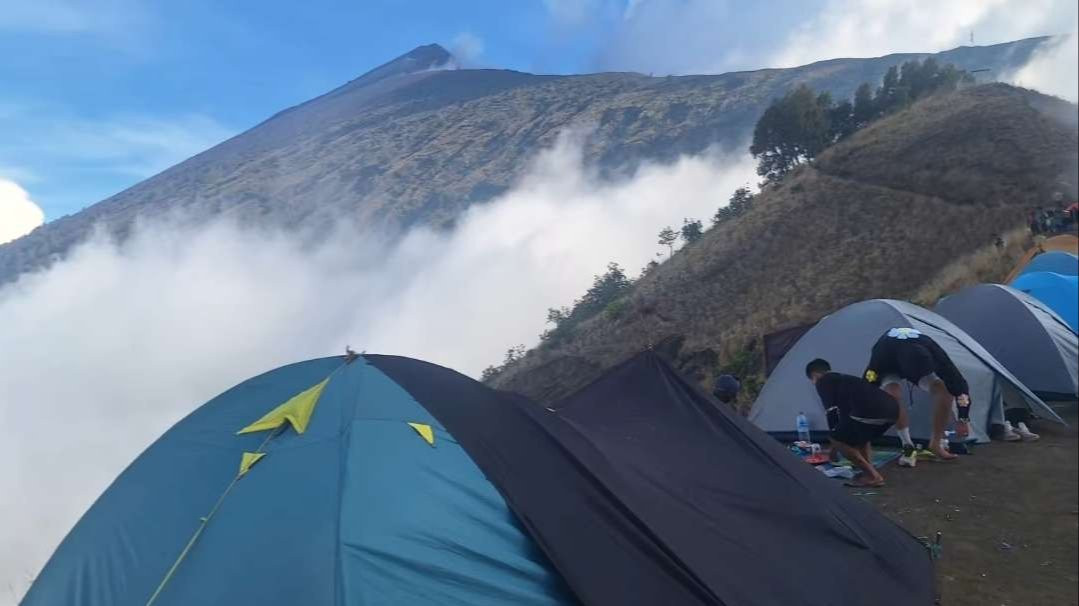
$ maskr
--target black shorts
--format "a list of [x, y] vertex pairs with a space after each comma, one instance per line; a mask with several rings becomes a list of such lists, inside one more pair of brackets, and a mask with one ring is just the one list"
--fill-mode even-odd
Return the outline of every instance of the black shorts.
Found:
[[840, 421], [838, 425], [831, 433], [831, 439], [853, 447], [860, 447], [882, 437], [892, 426], [894, 422], [886, 422], [878, 424], [865, 423], [845, 416]]

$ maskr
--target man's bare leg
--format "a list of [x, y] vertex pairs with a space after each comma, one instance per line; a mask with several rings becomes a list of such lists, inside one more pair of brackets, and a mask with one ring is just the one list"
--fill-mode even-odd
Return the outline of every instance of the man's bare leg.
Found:
[[945, 428], [952, 415], [952, 406], [954, 399], [945, 386], [943, 381], [935, 380], [931, 385], [931, 391], [934, 407], [932, 417], [932, 435], [929, 450], [941, 460], [950, 460], [959, 458], [942, 447], [941, 443], [945, 436]]
[[894, 425], [896, 432], [900, 439], [903, 450], [903, 454], [898, 463], [900, 467], [914, 467], [916, 463], [915, 448], [909, 430], [910, 423], [909, 418], [909, 412], [907, 407], [902, 400], [902, 387], [897, 383], [889, 383], [881, 388], [894, 398], [897, 404], [898, 414], [897, 419]]
[[[909, 414], [908, 407], [902, 402], [900, 398], [893, 394], [893, 397], [896, 397], [898, 404], [898, 416], [894, 426], [897, 431], [902, 430], [908, 430], [910, 425]], [[893, 384], [888, 387], [895, 387], [895, 391], [899, 391], [899, 386], [894, 384]]]
[[884, 485], [884, 478], [863, 454], [863, 447], [856, 448], [841, 442], [833, 440], [832, 443], [833, 447], [838, 449], [843, 455], [862, 471], [863, 475], [852, 483], [853, 485], [869, 487], [878, 487]]

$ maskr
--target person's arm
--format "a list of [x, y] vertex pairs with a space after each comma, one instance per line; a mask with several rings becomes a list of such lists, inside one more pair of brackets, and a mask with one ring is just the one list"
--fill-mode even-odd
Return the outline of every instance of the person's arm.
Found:
[[937, 376], [943, 381], [950, 394], [956, 398], [956, 404], [958, 420], [957, 433], [964, 438], [969, 432], [968, 422], [969, 424], [971, 401], [969, 395], [969, 385], [958, 369], [944, 350], [933, 339], [925, 338], [935, 362]]
[[937, 343], [928, 337], [924, 337], [927, 345], [933, 357], [937, 376], [943, 381], [950, 394], [956, 397], [969, 396], [969, 387], [966, 380], [947, 354]]
[[824, 408], [829, 430], [834, 430], [838, 425], [841, 417], [844, 413], [842, 399], [840, 395], [839, 375], [832, 373], [828, 373], [823, 376], [817, 381], [816, 388]]

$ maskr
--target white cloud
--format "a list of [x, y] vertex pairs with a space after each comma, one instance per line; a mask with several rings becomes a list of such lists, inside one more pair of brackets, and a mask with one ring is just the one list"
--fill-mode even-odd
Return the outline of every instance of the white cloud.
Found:
[[0, 164], [0, 180], [5, 179], [19, 183], [30, 184], [36, 183], [41, 181], [40, 175], [22, 166]]
[[[38, 176], [46, 174], [66, 174], [62, 171], [86, 171], [98, 179], [110, 179], [126, 184], [151, 176], [230, 137], [236, 131], [201, 113], [170, 116], [116, 115], [101, 117], [75, 116], [61, 108], [45, 106], [33, 108], [24, 106], [21, 110], [11, 112], [9, 116], [0, 115], [0, 127], [6, 135], [0, 142], [0, 174], [27, 181], [44, 181]], [[85, 204], [96, 202], [99, 198], [83, 200]]]
[[590, 19], [602, 4], [601, 0], [543, 0], [544, 5], [558, 25], [569, 26], [578, 26]]
[[38, 142], [27, 142], [22, 149], [39, 150], [53, 157], [65, 158], [69, 161], [99, 166], [111, 172], [142, 178], [155, 174], [228, 138], [235, 132], [210, 117], [202, 114], [188, 114], [170, 117], [132, 116], [115, 116], [100, 120], [80, 118], [54, 121], [46, 133], [38, 133]]
[[1079, 101], [1079, 43], [1079, 34], [1073, 30], [1070, 34], [1061, 37], [1050, 46], [1037, 50], [1029, 62], [1008, 79], [1015, 84], [1066, 99], [1074, 103]]
[[475, 64], [483, 54], [484, 48], [483, 40], [477, 36], [469, 32], [462, 32], [454, 37], [451, 43], [450, 52], [459, 63], [466, 67]]
[[[936, 52], [968, 44], [972, 32], [975, 44], [982, 45], [1069, 31], [1077, 13], [1075, 0], [827, 0], [812, 3], [783, 0], [767, 3], [748, 4], [729, 0], [629, 0], [620, 15], [601, 36], [606, 39], [598, 45], [600, 69], [625, 69], [661, 74], [718, 73], [726, 71], [797, 66], [821, 60], [845, 57], [873, 57], [899, 52]], [[584, 21], [602, 16], [605, 5], [600, 3], [572, 4], [565, 19]]]
[[44, 222], [44, 215], [40, 207], [30, 199], [29, 194], [15, 182], [0, 177], [0, 245], [25, 235]]
[[580, 147], [567, 137], [539, 158], [529, 176], [501, 199], [469, 211], [452, 234], [415, 230], [393, 247], [375, 237], [346, 230], [313, 238], [249, 230], [225, 222], [195, 231], [167, 221], [138, 227], [131, 240], [120, 246], [99, 238], [83, 246], [47, 272], [27, 276], [0, 291], [0, 368], [0, 470], [5, 481], [0, 499], [0, 588], [12, 583], [20, 593], [65, 532], [114, 476], [158, 435], [195, 406], [234, 383], [279, 364], [341, 352], [346, 344], [368, 351], [412, 355], [475, 374], [515, 343], [534, 343], [544, 324], [547, 308], [572, 302], [612, 260], [634, 273], [657, 253], [656, 234], [664, 224], [680, 225], [683, 216], [707, 219], [735, 188], [755, 176], [749, 158], [688, 157], [668, 166], [645, 166], [627, 181], [600, 182], [582, 168]]
[[145, 24], [145, 5], [132, 0], [97, 0], [93, 3], [77, 0], [14, 0], [14, 2], [6, 2], [0, 12], [0, 30], [53, 34], [81, 34], [85, 33], [106, 34], [124, 33], [125, 29]]
[[771, 67], [789, 67], [837, 57], [871, 57], [897, 52], [936, 52], [969, 43], [970, 35], [974, 35], [976, 44], [991, 44], [1055, 32], [1062, 17], [1075, 14], [1075, 2], [1071, 0], [951, 0], [947, 2], [932, 0], [829, 0], [817, 14], [792, 32], [786, 44], [769, 61]]

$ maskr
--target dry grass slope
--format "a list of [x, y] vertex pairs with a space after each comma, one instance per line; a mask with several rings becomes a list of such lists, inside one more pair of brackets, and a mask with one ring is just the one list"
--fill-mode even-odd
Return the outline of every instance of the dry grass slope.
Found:
[[[999, 274], [999, 268], [983, 259], [974, 264], [996, 235], [1011, 232], [1023, 224], [1025, 208], [1044, 202], [1057, 188], [1076, 193], [1076, 154], [1079, 138], [1075, 127], [1045, 113], [1060, 108], [1057, 102], [1032, 92], [1001, 85], [987, 85], [924, 101], [873, 125], [826, 152], [814, 166], [803, 166], [778, 186], [763, 191], [750, 213], [713, 229], [638, 283], [618, 318], [599, 316], [585, 323], [567, 343], [534, 350], [494, 382], [496, 386], [548, 401], [577, 389], [605, 368], [644, 348], [658, 345], [670, 353], [677, 364], [707, 387], [715, 368], [751, 348], [762, 334], [779, 328], [812, 321], [845, 305], [871, 297], [908, 298], [934, 296], [937, 291]], [[961, 259], [969, 273], [948, 268]]]

